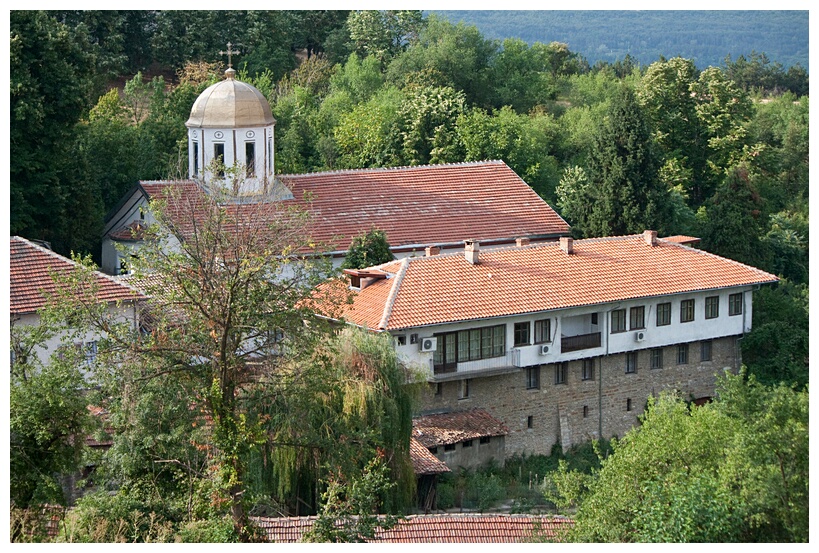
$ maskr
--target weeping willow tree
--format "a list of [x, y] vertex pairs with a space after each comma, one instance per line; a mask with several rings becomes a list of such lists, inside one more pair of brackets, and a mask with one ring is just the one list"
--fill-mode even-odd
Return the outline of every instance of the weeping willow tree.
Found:
[[417, 388], [412, 371], [398, 359], [388, 336], [349, 327], [343, 329], [330, 341], [314, 349], [308, 358], [293, 359], [289, 377], [274, 384], [280, 390], [288, 389], [289, 393], [276, 393], [258, 397], [270, 437], [252, 461], [256, 477], [256, 514], [311, 514], [318, 512], [328, 486], [351, 483], [376, 459], [386, 467], [391, 485], [382, 487], [372, 507], [382, 512], [403, 513], [412, 505], [415, 492], [415, 479], [409, 455], [412, 407]]

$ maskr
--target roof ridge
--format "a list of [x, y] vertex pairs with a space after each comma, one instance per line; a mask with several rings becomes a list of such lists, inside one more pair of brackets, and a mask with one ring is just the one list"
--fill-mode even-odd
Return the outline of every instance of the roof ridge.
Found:
[[409, 258], [403, 258], [401, 261], [401, 266], [394, 279], [392, 287], [385, 303], [385, 306], [381, 321], [379, 323], [379, 329], [386, 330], [387, 326], [397, 294], [404, 276], [409, 265]]
[[464, 166], [493, 165], [507, 164], [502, 160], [494, 159], [492, 160], [487, 160], [456, 162], [436, 164], [416, 165], [406, 165], [391, 167], [358, 168], [354, 169], [342, 169], [290, 174], [280, 174], [275, 176], [281, 178], [287, 178], [330, 175], [369, 172], [386, 172], [411, 169], [416, 169], [420, 170]]

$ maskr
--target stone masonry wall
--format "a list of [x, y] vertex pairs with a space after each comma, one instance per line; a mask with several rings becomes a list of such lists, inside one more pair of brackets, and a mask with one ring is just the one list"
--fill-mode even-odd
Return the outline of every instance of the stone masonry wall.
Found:
[[439, 395], [435, 394], [435, 384], [431, 384], [422, 398], [420, 413], [468, 410], [474, 408], [483, 408], [506, 425], [510, 431], [505, 440], [505, 457], [515, 454], [550, 454], [553, 446], [559, 443], [565, 448], [599, 437], [601, 425], [603, 437], [621, 436], [638, 422], [638, 418], [644, 411], [648, 397], [657, 395], [664, 390], [678, 390], [687, 400], [714, 396], [716, 376], [727, 368], [735, 373], [739, 366], [737, 336], [713, 339], [711, 361], [701, 361], [701, 342], [688, 343], [688, 364], [677, 364], [677, 345], [664, 347], [662, 368], [650, 369], [651, 349], [637, 350], [637, 371], [626, 374], [626, 353], [594, 358], [594, 379], [582, 381], [582, 360], [568, 362], [565, 384], [555, 384], [555, 364], [541, 364], [539, 388], [527, 389], [527, 370], [523, 369], [507, 374], [470, 379], [469, 398], [459, 399], [460, 381], [442, 382]]

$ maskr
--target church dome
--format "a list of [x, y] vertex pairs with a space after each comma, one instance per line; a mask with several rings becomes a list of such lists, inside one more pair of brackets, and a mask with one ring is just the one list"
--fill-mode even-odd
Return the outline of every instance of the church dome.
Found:
[[201, 93], [193, 105], [189, 119], [186, 123], [186, 127], [213, 128], [234, 128], [267, 126], [275, 123], [268, 101], [260, 91], [251, 85], [234, 79], [235, 71], [231, 68], [226, 71], [226, 79], [211, 86]]

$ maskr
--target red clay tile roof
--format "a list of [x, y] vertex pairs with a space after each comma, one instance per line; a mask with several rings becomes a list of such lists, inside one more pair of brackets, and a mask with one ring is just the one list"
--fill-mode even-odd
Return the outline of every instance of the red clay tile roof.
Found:
[[[47, 297], [57, 291], [57, 285], [52, 278], [52, 274], [64, 275], [77, 270], [78, 266], [72, 261], [44, 247], [40, 246], [20, 237], [12, 236], [10, 243], [10, 310], [12, 314], [20, 314], [33, 313], [45, 306]], [[105, 274], [95, 271], [96, 299], [101, 302], [113, 302], [121, 300], [135, 300], [144, 299], [144, 296], [134, 289]]]
[[501, 160], [472, 163], [328, 172], [297, 175], [280, 175], [279, 179], [291, 190], [296, 201], [306, 206], [302, 199], [306, 194], [312, 197], [309, 209], [314, 218], [313, 239], [327, 243], [335, 236], [343, 236], [338, 242], [339, 248], [346, 250], [352, 238], [374, 225], [385, 232], [391, 247], [417, 246], [421, 249], [432, 243], [457, 243], [465, 239], [488, 240], [533, 236], [569, 234], [569, 225]]
[[465, 411], [426, 415], [413, 418], [413, 424], [412, 437], [425, 447], [432, 447], [453, 444], [468, 440], [484, 437], [499, 436], [508, 434], [508, 429], [502, 422], [492, 416], [485, 409], [474, 409]]
[[529, 313], [655, 296], [774, 282], [778, 280], [774, 275], [700, 250], [661, 240], [651, 247], [641, 235], [573, 241], [573, 255], [566, 254], [556, 242], [530, 246], [481, 251], [479, 263], [473, 266], [459, 253], [429, 257], [407, 258], [378, 266], [393, 277], [377, 281], [354, 293], [352, 304], [344, 305], [341, 314], [348, 322], [373, 329], [395, 330], [462, 321]]
[[[559, 540], [560, 532], [574, 525], [573, 520], [563, 517], [544, 515], [502, 514], [463, 514], [410, 515], [400, 520], [391, 530], [376, 530], [375, 538], [367, 541], [374, 543], [518, 543], [548, 540]], [[253, 517], [254, 522], [262, 528], [270, 542], [295, 543], [300, 541], [302, 533], [311, 528], [316, 517], [259, 518]]]
[[[489, 241], [512, 240], [518, 237], [554, 237], [568, 234], [570, 226], [514, 172], [502, 160], [444, 165], [336, 171], [295, 175], [278, 175], [278, 179], [292, 191], [294, 199], [275, 202], [282, 206], [296, 206], [309, 212], [312, 218], [309, 228], [313, 241], [322, 244], [332, 244], [331, 251], [346, 251], [354, 237], [374, 226], [384, 231], [392, 248], [416, 248], [420, 250], [430, 244], [454, 244], [466, 239]], [[201, 190], [194, 181], [145, 181], [140, 184], [150, 197], [161, 196], [172, 186], [183, 190], [185, 196]]]
[[451, 472], [445, 463], [441, 461], [430, 452], [428, 448], [424, 446], [415, 439], [411, 437], [410, 442], [410, 455], [415, 475], [427, 475]]
[[683, 235], [674, 235], [662, 238], [661, 239], [663, 240], [676, 243], [685, 245], [689, 245], [698, 243], [702, 240], [698, 237], [694, 237]]

